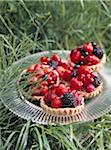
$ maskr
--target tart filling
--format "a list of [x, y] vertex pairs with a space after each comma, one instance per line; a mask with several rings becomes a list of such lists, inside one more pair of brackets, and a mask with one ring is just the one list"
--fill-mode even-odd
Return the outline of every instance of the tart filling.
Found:
[[102, 67], [106, 60], [106, 56], [102, 48], [97, 45], [95, 45], [97, 44], [93, 42], [89, 42], [83, 45], [78, 47], [71, 51], [70, 55], [68, 59], [70, 65], [72, 66], [76, 65], [78, 66], [85, 65], [90, 67], [94, 70], [98, 70]]

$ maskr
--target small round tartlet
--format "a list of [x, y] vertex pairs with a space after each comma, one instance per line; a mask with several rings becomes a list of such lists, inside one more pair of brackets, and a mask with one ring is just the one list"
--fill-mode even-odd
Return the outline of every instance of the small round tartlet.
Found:
[[[58, 97], [58, 96], [51, 100], [52, 101], [50, 107], [47, 103], [46, 105], [46, 101], [45, 98], [40, 100], [40, 104], [44, 111], [52, 115], [63, 116], [72, 116], [78, 114], [83, 110], [84, 106], [84, 98], [80, 95], [76, 93], [75, 95], [73, 92], [69, 92], [65, 94], [60, 97]], [[67, 97], [66, 95], [69, 95], [67, 94], [71, 95], [66, 99], [64, 99], [65, 95]], [[58, 99], [62, 101], [62, 105], [59, 101], [58, 103], [56, 99]], [[69, 98], [71, 102], [72, 101], [73, 102], [68, 104], [68, 102]], [[73, 97], [71, 96], [74, 95]], [[66, 104], [65, 106], [63, 105]]]
[[97, 71], [101, 69], [105, 63], [106, 61], [106, 54], [105, 54], [103, 49], [94, 42], [89, 42], [72, 50], [71, 51], [71, 52], [68, 58], [68, 61], [71, 66], [75, 66], [73, 65], [79, 66], [84, 65], [85, 67], [85, 65], [90, 67], [93, 71]]

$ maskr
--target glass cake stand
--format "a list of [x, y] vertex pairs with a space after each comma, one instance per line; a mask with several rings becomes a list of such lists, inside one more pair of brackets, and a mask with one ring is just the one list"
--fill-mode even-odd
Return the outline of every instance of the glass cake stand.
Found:
[[0, 98], [5, 106], [11, 111], [15, 114], [22, 118], [27, 120], [31, 120], [36, 123], [43, 124], [64, 124], [62, 125], [69, 124], [74, 122], [78, 122], [80, 123], [90, 121], [100, 117], [111, 110], [111, 69], [111, 65], [110, 63], [105, 65], [101, 71], [99, 72], [102, 78], [103, 82], [103, 89], [102, 93], [95, 97], [90, 100], [85, 101], [85, 107], [82, 112], [76, 115], [70, 116], [57, 116], [49, 114], [46, 112], [40, 107], [35, 105], [30, 102], [23, 96], [21, 96], [17, 87], [17, 79], [18, 79], [21, 72], [32, 64], [34, 64], [38, 63], [39, 58], [43, 56], [49, 56], [53, 54], [53, 53], [57, 53], [62, 59], [66, 60], [69, 53], [69, 51], [64, 51], [60, 50], [62, 51], [54, 51], [48, 52], [48, 51], [35, 54], [26, 57], [20, 60], [15, 63], [5, 71], [3, 76], [0, 79], [0, 86], [1, 84], [0, 91]]

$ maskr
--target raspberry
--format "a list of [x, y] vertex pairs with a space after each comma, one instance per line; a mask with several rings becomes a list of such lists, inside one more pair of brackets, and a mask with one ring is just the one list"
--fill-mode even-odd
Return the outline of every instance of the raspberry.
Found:
[[76, 50], [72, 50], [70, 56], [72, 62], [74, 63], [78, 63], [81, 59], [81, 54], [79, 50], [75, 49]]
[[92, 44], [88, 42], [89, 43], [87, 43], [82, 47], [88, 52], [93, 52], [93, 48]]
[[53, 54], [51, 58], [53, 61], [57, 61], [59, 64], [61, 62], [61, 58], [56, 54]]
[[64, 74], [63, 75], [63, 80], [68, 81], [71, 79], [72, 72], [69, 70], [65, 70]]
[[56, 69], [56, 70], [59, 74], [60, 78], [62, 78], [64, 74], [65, 70], [62, 66], [58, 66]]
[[89, 93], [93, 92], [95, 89], [94, 85], [93, 84], [89, 84], [86, 88], [86, 91]]
[[89, 55], [85, 58], [86, 64], [91, 65], [95, 65], [99, 63], [100, 62], [99, 58], [94, 55], [91, 54]]
[[51, 107], [54, 108], [62, 108], [62, 100], [60, 98], [56, 96], [56, 97], [52, 99], [51, 103]]
[[88, 74], [92, 73], [92, 70], [87, 66], [81, 66], [79, 67], [78, 68], [78, 73], [79, 75], [84, 74]]
[[78, 78], [72, 78], [70, 82], [71, 89], [74, 90], [82, 90], [83, 86], [83, 85], [82, 81], [79, 81]]
[[46, 65], [50, 60], [50, 59], [51, 58], [47, 57], [44, 56], [40, 58], [41, 63]]
[[67, 93], [62, 96], [61, 96], [63, 108], [70, 107], [76, 107], [77, 105], [77, 103], [76, 98], [74, 94], [70, 92]]
[[63, 95], [68, 92], [68, 88], [63, 84], [60, 84], [56, 90], [56, 94], [59, 96]]

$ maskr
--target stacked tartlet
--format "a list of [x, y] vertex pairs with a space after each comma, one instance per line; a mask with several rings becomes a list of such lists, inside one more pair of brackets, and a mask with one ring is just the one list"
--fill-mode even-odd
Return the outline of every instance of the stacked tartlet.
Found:
[[31, 66], [22, 72], [19, 82], [19, 86], [23, 80], [23, 76], [24, 74], [28, 74], [25, 81], [27, 84], [28, 89], [27, 91], [24, 87], [21, 91], [26, 91], [24, 92], [30, 93], [30, 98], [32, 102], [33, 103], [39, 105], [45, 111], [50, 114], [57, 115], [66, 115], [68, 116], [77, 114], [81, 112], [85, 106], [84, 100], [86, 100], [95, 96], [99, 94], [102, 90], [103, 84], [101, 79], [98, 73], [94, 72], [97, 71], [105, 62], [105, 55], [102, 49], [99, 47], [93, 42], [91, 42], [77, 48], [71, 51], [70, 56], [65, 61], [60, 58], [57, 54], [53, 54], [50, 58], [45, 56], [40, 58], [40, 60], [39, 64], [35, 64]]

